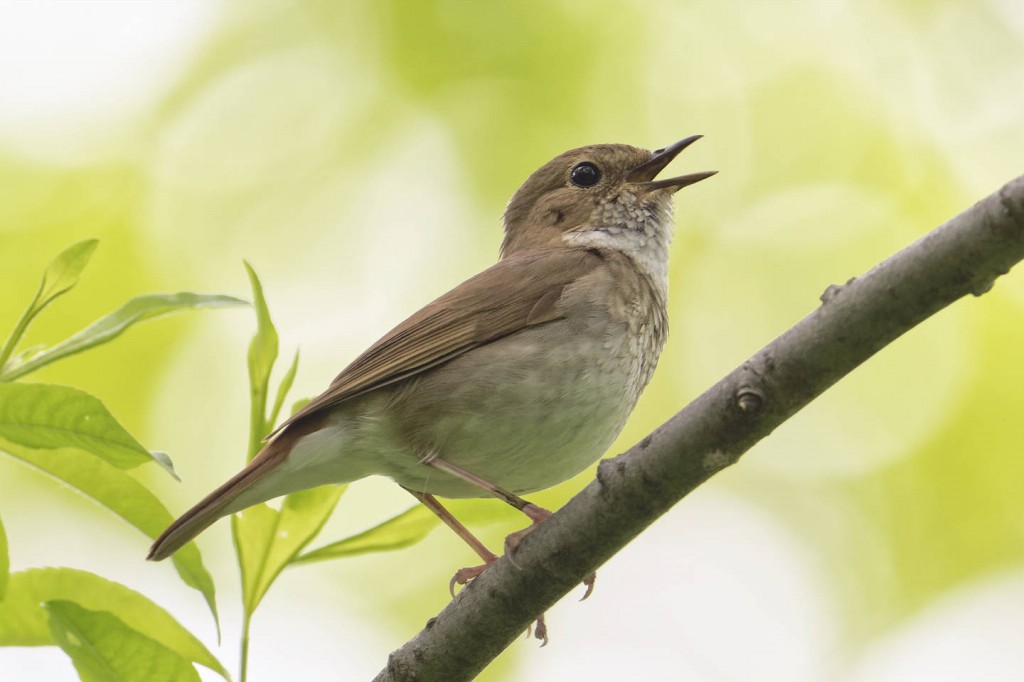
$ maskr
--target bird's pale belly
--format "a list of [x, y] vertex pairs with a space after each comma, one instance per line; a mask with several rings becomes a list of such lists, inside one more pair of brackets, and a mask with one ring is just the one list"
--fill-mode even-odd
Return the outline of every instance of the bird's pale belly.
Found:
[[386, 476], [411, 489], [448, 497], [486, 497], [486, 491], [421, 462], [423, 457], [439, 457], [484, 480], [519, 495], [551, 487], [582, 471], [604, 453], [621, 431], [656, 363], [661, 341], [645, 348], [628, 340], [624, 325], [590, 319], [582, 328], [563, 320], [532, 328], [477, 348], [444, 364], [445, 372], [427, 371], [412, 379], [351, 400], [333, 413], [328, 424], [299, 441], [286, 460], [236, 503], [239, 507], [326, 482], [345, 483], [373, 474]]
[[[437, 456], [513, 493], [522, 494], [550, 487], [577, 474], [600, 457], [620, 433], [641, 391], [640, 358], [631, 357], [623, 326], [612, 325], [601, 333], [571, 333], [568, 323], [555, 323], [524, 332], [475, 350], [448, 363], [444, 374], [427, 373], [397, 393], [393, 405], [400, 421], [396, 424], [418, 456]], [[387, 457], [378, 470], [406, 487], [447, 497], [477, 497], [487, 495], [482, 490], [408, 457]]]

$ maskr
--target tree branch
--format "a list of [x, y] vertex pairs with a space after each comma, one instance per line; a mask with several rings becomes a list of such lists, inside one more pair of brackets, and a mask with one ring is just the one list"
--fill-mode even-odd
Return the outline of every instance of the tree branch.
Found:
[[527, 537], [516, 550], [515, 566], [504, 556], [470, 584], [414, 638], [392, 654], [375, 682], [417, 680], [471, 680], [535, 619], [698, 485], [736, 460], [753, 445], [884, 346], [947, 305], [968, 294], [981, 295], [1024, 256], [1024, 179], [1023, 175], [858, 278], [823, 292], [820, 306], [624, 454], [599, 464], [596, 479]]

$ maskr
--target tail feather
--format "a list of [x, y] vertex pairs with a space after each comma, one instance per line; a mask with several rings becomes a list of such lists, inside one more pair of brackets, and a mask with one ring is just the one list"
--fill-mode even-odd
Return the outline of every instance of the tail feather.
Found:
[[260, 499], [247, 500], [244, 504], [237, 504], [238, 498], [251, 489], [288, 457], [295, 444], [303, 437], [316, 430], [321, 420], [309, 419], [293, 424], [264, 447], [261, 451], [244, 469], [204, 498], [171, 524], [156, 540], [151, 547], [147, 559], [157, 561], [167, 558], [190, 541], [220, 518], [224, 516], [264, 500]]
[[147, 560], [157, 561], [167, 558], [223, 516], [231, 512], [226, 509], [236, 498], [248, 489], [260, 476], [254, 462], [224, 484], [209, 494], [170, 525], [156, 540], [150, 548]]

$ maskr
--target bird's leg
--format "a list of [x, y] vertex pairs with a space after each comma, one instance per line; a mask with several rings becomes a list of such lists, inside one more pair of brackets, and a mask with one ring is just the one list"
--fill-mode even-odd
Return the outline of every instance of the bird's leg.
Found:
[[[450, 593], [454, 599], [455, 594], [454, 590], [456, 584], [465, 585], [471, 580], [479, 576], [491, 564], [497, 560], [497, 556], [491, 552], [431, 494], [421, 492], [402, 486], [436, 515], [474, 550], [485, 563], [481, 565], [459, 569], [451, 579], [449, 585]], [[527, 638], [532, 634], [538, 639], [542, 641], [541, 647], [548, 643], [547, 629], [543, 612], [537, 618], [533, 627], [527, 629]]]
[[468, 544], [485, 563], [478, 566], [463, 568], [456, 572], [449, 584], [450, 592], [454, 598], [455, 594], [454, 590], [456, 584], [464, 585], [479, 575], [492, 563], [496, 560], [497, 556], [493, 553], [447, 510], [440, 503], [433, 495], [408, 488], [404, 488], [435, 514], [446, 525]]
[[[531, 503], [522, 498], [467, 471], [436, 456], [421, 457], [423, 463], [452, 475], [478, 487], [509, 504], [523, 513], [531, 520], [531, 525], [506, 537], [504, 545], [504, 550], [510, 561], [514, 564], [513, 552], [525, 536], [534, 530], [539, 523], [550, 516], [552, 512]], [[581, 601], [589, 597], [594, 588], [596, 574], [592, 573], [585, 577], [583, 583], [587, 589]], [[538, 621], [538, 630], [543, 629], [543, 623]]]

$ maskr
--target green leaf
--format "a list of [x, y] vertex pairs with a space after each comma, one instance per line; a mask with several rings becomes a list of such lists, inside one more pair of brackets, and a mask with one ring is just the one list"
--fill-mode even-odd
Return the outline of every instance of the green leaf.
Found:
[[150, 451], [151, 457], [173, 477], [180, 482], [181, 480], [174, 468], [173, 463], [168, 453], [161, 451]]
[[[46, 344], [36, 344], [34, 345], [20, 350], [8, 363], [8, 368], [12, 368], [26, 361], [35, 355], [46, 349]], [[1, 372], [0, 374], [0, 379], [4, 376]]]
[[26, 383], [2, 383], [0, 387], [0, 438], [32, 449], [49, 449], [70, 447], [92, 454], [121, 469], [133, 468], [143, 463], [155, 461], [163, 466], [164, 462], [156, 458], [128, 433], [107, 410], [99, 399], [83, 391], [68, 386]]
[[82, 682], [201, 682], [200, 677], [190, 661], [152, 639], [129, 627], [109, 612], [85, 609], [71, 601], [57, 600], [46, 602], [45, 606], [49, 613], [49, 623], [54, 640], [70, 657]]
[[299, 352], [297, 349], [295, 355], [291, 364], [279, 386], [271, 413], [267, 420], [267, 424], [268, 428], [272, 428], [276, 423], [286, 397], [292, 386], [296, 375], [299, 361]]
[[249, 615], [255, 610], [273, 582], [281, 572], [319, 532], [336, 506], [346, 486], [322, 486], [287, 495], [279, 512], [264, 504], [251, 507], [232, 517], [234, 539], [242, 575], [244, 608]]
[[358, 555], [367, 553], [396, 550], [407, 547], [424, 539], [440, 521], [426, 506], [418, 505], [368, 530], [337, 542], [321, 547], [296, 558], [291, 563], [303, 563]]
[[262, 439], [270, 431], [271, 425], [267, 424], [266, 409], [270, 374], [278, 353], [279, 337], [271, 319], [260, 281], [254, 270], [248, 262], [243, 261], [249, 277], [253, 295], [253, 304], [257, 319], [257, 330], [250, 344], [248, 355], [248, 369], [250, 385], [250, 436], [248, 461], [252, 460], [262, 447]]
[[0, 603], [3, 600], [9, 579], [10, 569], [8, 546], [6, 534], [2, 521], [0, 521]]
[[56, 600], [71, 601], [87, 609], [110, 612], [129, 628], [153, 640], [182, 657], [206, 667], [229, 679], [226, 669], [200, 641], [163, 609], [143, 595], [124, 586], [88, 572], [67, 568], [38, 568], [12, 573], [8, 598], [0, 603], [0, 646], [46, 646], [56, 644], [47, 622], [47, 613], [41, 603]]
[[[100, 458], [91, 456], [74, 448], [36, 449], [0, 437], [0, 450], [76, 489], [127, 521], [151, 538], [156, 537], [174, 520], [170, 513], [152, 492], [128, 474]], [[204, 565], [197, 546], [190, 543], [174, 554], [172, 561], [181, 579], [189, 586], [199, 591], [204, 597], [216, 622], [218, 620], [213, 582]]]
[[0, 377], [1, 381], [11, 381], [56, 361], [106, 343], [114, 339], [131, 326], [140, 322], [186, 309], [223, 307], [247, 304], [243, 300], [223, 295], [212, 295], [181, 292], [172, 294], [150, 294], [133, 298], [117, 309], [60, 343], [33, 355], [29, 358], [6, 369]]
[[66, 249], [51, 262], [44, 274], [39, 290], [16, 324], [14, 329], [0, 350], [0, 372], [2, 372], [9, 358], [33, 319], [37, 315], [51, 302], [75, 286], [81, 274], [98, 244], [98, 240], [92, 239], [79, 242]]
[[98, 244], [98, 239], [88, 239], [77, 243], [69, 247], [55, 258], [44, 273], [42, 282], [34, 304], [37, 312], [43, 308], [55, 299], [75, 286], [82, 272], [87, 265]]

